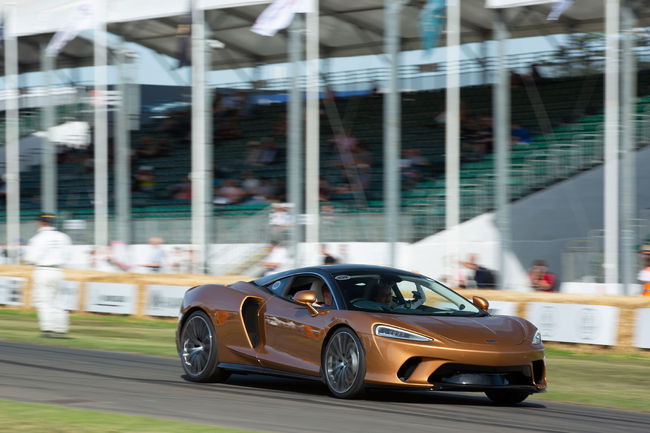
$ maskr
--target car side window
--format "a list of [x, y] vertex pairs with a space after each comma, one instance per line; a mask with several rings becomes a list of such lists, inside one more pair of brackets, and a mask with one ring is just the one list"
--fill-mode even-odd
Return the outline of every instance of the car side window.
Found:
[[286, 278], [284, 279], [278, 280], [267, 285], [265, 287], [270, 291], [277, 296], [282, 296], [283, 293], [287, 285], [291, 279], [292, 278]]

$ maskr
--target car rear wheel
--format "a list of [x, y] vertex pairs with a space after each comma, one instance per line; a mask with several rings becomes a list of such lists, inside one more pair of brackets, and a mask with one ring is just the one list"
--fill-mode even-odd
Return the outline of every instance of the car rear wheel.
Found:
[[322, 358], [322, 373], [326, 383], [330, 391], [335, 397], [342, 398], [352, 398], [361, 394], [364, 388], [364, 382], [366, 369], [365, 358], [365, 354], [361, 342], [355, 333], [349, 328], [339, 328], [332, 335], [326, 345]]
[[229, 374], [218, 367], [217, 346], [215, 331], [212, 323], [207, 314], [202, 311], [195, 311], [188, 318], [184, 324], [181, 333], [181, 338], [182, 350], [180, 355], [183, 367], [186, 373], [186, 378], [192, 381], [199, 382], [216, 382], [225, 380]]
[[484, 392], [489, 399], [498, 404], [511, 405], [519, 403], [525, 400], [525, 399], [531, 394], [525, 391], [515, 390], [492, 390]]

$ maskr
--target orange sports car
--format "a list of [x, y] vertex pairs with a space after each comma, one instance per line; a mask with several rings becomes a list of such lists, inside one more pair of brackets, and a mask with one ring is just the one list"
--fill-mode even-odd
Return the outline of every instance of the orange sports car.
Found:
[[232, 373], [258, 373], [295, 377], [323, 381], [335, 397], [346, 398], [357, 396], [367, 387], [384, 386], [418, 389], [471, 391], [484, 392], [493, 401], [504, 404], [514, 404], [522, 401], [531, 393], [543, 392], [546, 387], [544, 349], [539, 331], [529, 322], [519, 317], [493, 316], [487, 312], [488, 302], [476, 296], [472, 302], [433, 279], [417, 274], [392, 268], [363, 265], [330, 265], [301, 268], [230, 285], [201, 285], [187, 290], [182, 304], [176, 335], [177, 349], [188, 380], [202, 382], [225, 380]]

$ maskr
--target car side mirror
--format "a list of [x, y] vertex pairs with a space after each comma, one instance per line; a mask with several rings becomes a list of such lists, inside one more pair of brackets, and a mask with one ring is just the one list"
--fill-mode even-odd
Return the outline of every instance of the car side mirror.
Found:
[[314, 315], [318, 315], [318, 310], [315, 309], [312, 304], [316, 301], [316, 295], [314, 291], [308, 290], [300, 291], [293, 295], [293, 301], [301, 305], [304, 305], [309, 310], [310, 314]]
[[472, 297], [472, 303], [480, 309], [488, 313], [489, 303], [485, 298], [477, 296]]

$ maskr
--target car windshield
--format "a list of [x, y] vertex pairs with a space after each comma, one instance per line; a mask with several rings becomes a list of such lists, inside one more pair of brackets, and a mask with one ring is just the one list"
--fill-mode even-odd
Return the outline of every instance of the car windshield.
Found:
[[445, 286], [430, 278], [408, 274], [381, 272], [348, 272], [332, 274], [350, 310], [355, 310], [416, 315], [440, 315], [473, 316], [486, 314], [469, 301]]

